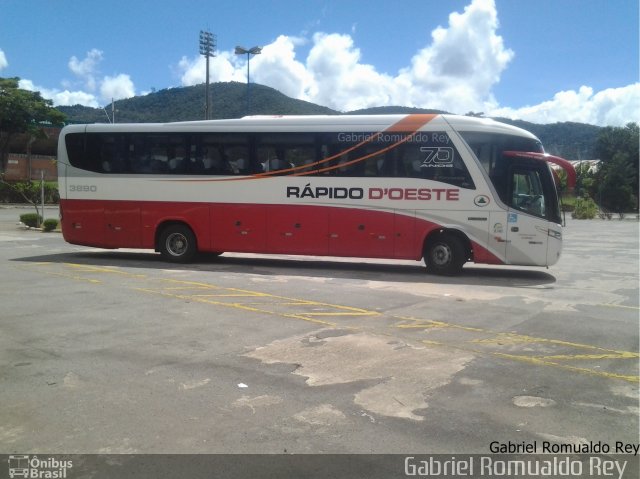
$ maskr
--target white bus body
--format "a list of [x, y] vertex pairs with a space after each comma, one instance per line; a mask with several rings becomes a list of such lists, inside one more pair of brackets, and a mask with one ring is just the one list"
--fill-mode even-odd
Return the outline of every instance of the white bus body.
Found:
[[65, 127], [60, 136], [58, 158], [62, 231], [69, 243], [106, 248], [154, 248], [172, 262], [190, 261], [196, 252], [244, 252], [410, 259], [424, 259], [430, 271], [455, 275], [465, 262], [541, 266], [550, 266], [558, 260], [562, 243], [562, 226], [553, 174], [546, 160], [550, 159], [568, 169], [568, 162], [545, 154], [537, 138], [524, 130], [486, 119], [441, 115], [418, 115], [266, 117], [159, 124], [74, 125]]

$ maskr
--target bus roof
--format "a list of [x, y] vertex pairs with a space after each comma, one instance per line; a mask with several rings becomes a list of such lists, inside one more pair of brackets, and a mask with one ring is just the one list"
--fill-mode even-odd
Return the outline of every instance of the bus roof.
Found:
[[433, 130], [448, 124], [456, 131], [479, 131], [509, 134], [537, 139], [534, 135], [523, 129], [490, 119], [446, 114], [399, 114], [395, 115], [272, 115], [250, 116], [237, 119], [227, 119], [156, 123], [135, 123], [72, 125], [66, 127], [67, 132], [76, 131], [99, 132], [103, 131], [116, 132], [170, 131], [174, 132], [187, 131], [222, 131], [230, 128], [239, 132], [254, 132], [268, 131], [291, 132], [314, 131], [322, 132], [343, 131], [380, 131], [385, 130], [401, 122], [405, 122], [412, 119], [421, 120], [430, 126], [424, 130]]

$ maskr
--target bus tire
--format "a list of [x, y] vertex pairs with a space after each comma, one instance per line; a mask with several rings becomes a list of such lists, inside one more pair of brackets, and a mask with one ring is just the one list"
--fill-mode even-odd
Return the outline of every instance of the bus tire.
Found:
[[452, 276], [458, 274], [466, 261], [465, 248], [461, 239], [452, 234], [442, 233], [433, 238], [428, 241], [425, 249], [424, 260], [428, 271], [435, 274]]
[[158, 248], [164, 259], [170, 262], [181, 263], [186, 263], [191, 261], [195, 256], [197, 252], [197, 244], [195, 235], [189, 227], [183, 224], [170, 224], [163, 229], [159, 237], [159, 243]]

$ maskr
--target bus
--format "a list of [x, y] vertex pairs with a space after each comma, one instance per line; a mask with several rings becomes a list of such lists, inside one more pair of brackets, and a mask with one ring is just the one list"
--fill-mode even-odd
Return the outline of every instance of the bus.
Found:
[[575, 172], [568, 161], [546, 154], [540, 141], [527, 131], [488, 119], [441, 114], [411, 114], [407, 115], [256, 116], [237, 119], [149, 124], [95, 124], [66, 126], [60, 134], [58, 156], [61, 225], [64, 238], [69, 243], [94, 247], [154, 249], [170, 262], [190, 262], [199, 251], [217, 254], [228, 252], [424, 260], [428, 271], [453, 276], [468, 262], [497, 265], [550, 266], [557, 262], [561, 252], [563, 227], [553, 163], [565, 169], [570, 183], [575, 181]]

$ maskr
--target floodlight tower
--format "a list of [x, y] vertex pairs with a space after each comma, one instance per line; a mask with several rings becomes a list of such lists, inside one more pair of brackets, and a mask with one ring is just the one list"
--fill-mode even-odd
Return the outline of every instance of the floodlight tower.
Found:
[[209, 57], [215, 57], [215, 52], [217, 39], [216, 35], [208, 31], [201, 30], [199, 38], [200, 54], [205, 56], [206, 60], [206, 74], [205, 95], [206, 99], [205, 104], [205, 120], [210, 119], [211, 115], [210, 106], [209, 83]]
[[261, 53], [262, 48], [257, 46], [247, 49], [240, 46], [235, 46], [235, 54], [240, 55], [247, 54], [247, 115], [251, 114], [250, 113], [250, 69], [249, 71], [250, 57], [252, 55], [257, 55]]

